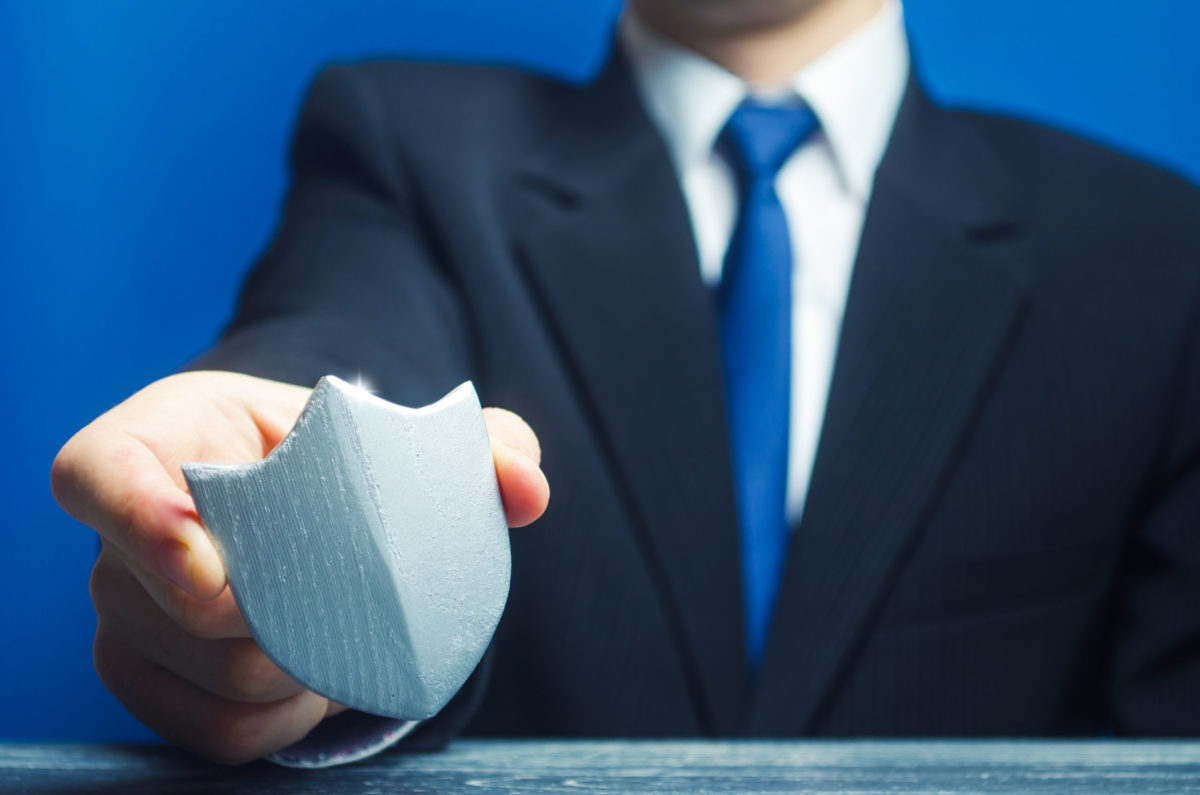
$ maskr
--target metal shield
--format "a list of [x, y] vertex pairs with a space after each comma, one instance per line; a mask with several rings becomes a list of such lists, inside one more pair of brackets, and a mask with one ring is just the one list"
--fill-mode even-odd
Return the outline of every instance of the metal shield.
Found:
[[330, 375], [320, 380], [292, 431], [264, 460], [244, 465], [192, 463], [182, 466], [200, 517], [216, 541], [237, 603], [262, 651], [290, 676], [313, 691], [357, 710], [396, 718], [419, 719], [435, 715], [461, 687], [486, 651], [507, 599], [511, 569], [509, 539], [487, 433], [473, 384], [465, 383], [434, 404], [418, 410], [397, 406]]

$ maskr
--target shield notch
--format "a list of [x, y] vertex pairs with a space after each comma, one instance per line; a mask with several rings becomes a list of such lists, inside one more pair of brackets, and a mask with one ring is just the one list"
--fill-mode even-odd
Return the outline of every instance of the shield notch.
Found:
[[415, 409], [395, 405], [331, 375], [321, 379], [292, 430], [264, 460], [242, 465], [187, 463], [182, 468], [200, 517], [216, 541], [236, 601], [261, 649], [284, 671], [311, 690], [354, 709], [394, 718], [421, 719], [435, 715], [462, 686], [486, 651], [507, 599], [511, 569], [509, 538], [488, 436], [474, 386], [467, 381], [434, 404]]

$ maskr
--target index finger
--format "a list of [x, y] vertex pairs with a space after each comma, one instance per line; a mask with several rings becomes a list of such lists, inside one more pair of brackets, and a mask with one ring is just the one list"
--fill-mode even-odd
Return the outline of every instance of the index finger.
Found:
[[200, 523], [191, 497], [178, 487], [154, 453], [136, 437], [120, 430], [92, 426], [79, 431], [60, 451], [51, 469], [52, 492], [62, 508], [70, 515], [89, 526], [128, 557], [196, 597], [205, 600], [219, 595], [226, 585], [225, 572], [212, 541]]

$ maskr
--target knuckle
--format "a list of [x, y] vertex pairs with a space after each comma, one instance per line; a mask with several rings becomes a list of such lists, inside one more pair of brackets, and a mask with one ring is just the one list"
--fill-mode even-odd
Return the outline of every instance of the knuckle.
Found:
[[213, 640], [222, 638], [221, 622], [207, 606], [179, 599], [174, 603], [175, 622], [186, 632], [192, 636], [207, 640]]
[[106, 606], [111, 603], [114, 589], [114, 580], [111, 569], [105, 555], [101, 554], [92, 569], [89, 581], [89, 594], [98, 613]]
[[104, 686], [122, 703], [126, 702], [129, 694], [136, 686], [136, 681], [128, 661], [128, 654], [117, 639], [104, 630], [103, 624], [97, 630], [93, 646], [93, 663], [98, 676]]
[[88, 587], [95, 611], [100, 622], [110, 628], [127, 624], [130, 610], [130, 596], [129, 581], [133, 576], [124, 565], [106, 546], [101, 552], [90, 574]]
[[115, 671], [116, 667], [111, 640], [98, 628], [93, 645], [93, 660], [94, 666], [102, 682], [111, 690], [112, 688], [109, 681]]
[[158, 512], [158, 503], [154, 497], [137, 488], [132, 488], [120, 503], [115, 506], [115, 519], [122, 537], [130, 539], [144, 535], [146, 531], [153, 529]]
[[228, 680], [235, 698], [245, 701], [268, 701], [286, 685], [286, 676], [261, 650], [253, 641], [245, 641], [234, 644], [227, 669]]
[[229, 765], [240, 765], [260, 757], [260, 744], [265, 728], [261, 719], [254, 712], [236, 708], [230, 708], [217, 711], [210, 720], [199, 750], [204, 756], [217, 763]]
[[541, 452], [538, 438], [528, 423], [521, 417], [513, 412], [503, 409], [490, 407], [484, 410], [487, 427], [490, 435], [504, 444], [516, 448], [532, 459], [536, 463], [540, 463]]
[[55, 499], [64, 510], [71, 512], [73, 504], [73, 493], [80, 478], [81, 460], [79, 434], [65, 443], [56, 455], [51, 465], [50, 474], [51, 491]]
[[172, 620], [183, 630], [190, 635], [204, 640], [217, 640], [230, 637], [234, 633], [235, 622], [226, 604], [221, 600], [204, 602], [173, 588], [167, 595], [167, 607]]

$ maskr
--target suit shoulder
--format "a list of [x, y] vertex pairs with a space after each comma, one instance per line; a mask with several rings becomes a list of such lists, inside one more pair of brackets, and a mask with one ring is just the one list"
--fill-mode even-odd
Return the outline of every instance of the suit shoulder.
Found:
[[1073, 207], [1082, 213], [1105, 218], [1110, 225], [1115, 218], [1129, 223], [1150, 223], [1177, 228], [1179, 223], [1200, 224], [1200, 188], [1182, 176], [1166, 168], [1081, 136], [1027, 119], [969, 110], [951, 110], [950, 115], [960, 124], [970, 128], [997, 157], [1029, 204], [1046, 212], [1057, 208]]
[[371, 82], [383, 91], [400, 91], [410, 95], [433, 92], [437, 93], [456, 90], [518, 91], [547, 84], [563, 84], [567, 81], [550, 73], [503, 64], [401, 59], [380, 59], [340, 65], [346, 70], [354, 73], [361, 79]]
[[973, 111], [953, 110], [947, 118], [959, 137], [973, 139], [977, 144], [969, 150], [988, 161], [989, 174], [998, 167], [1015, 199], [1028, 234], [1030, 266], [1050, 283], [1094, 286], [1103, 283], [1127, 300], [1177, 318], [1195, 311], [1195, 302], [1200, 301], [1200, 238], [1194, 232], [1200, 225], [1200, 189], [1180, 175], [1097, 142], [1032, 121]]
[[547, 73], [503, 65], [388, 59], [336, 65], [326, 68], [317, 80], [337, 80], [354, 85], [378, 107], [385, 118], [406, 128], [423, 127], [442, 135], [453, 134], [456, 129], [473, 129], [472, 122], [485, 120], [493, 129], [528, 115], [544, 94], [571, 89], [571, 84], [566, 80]]

